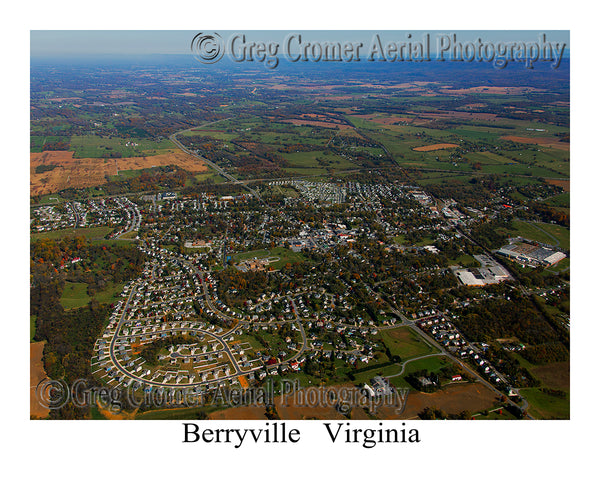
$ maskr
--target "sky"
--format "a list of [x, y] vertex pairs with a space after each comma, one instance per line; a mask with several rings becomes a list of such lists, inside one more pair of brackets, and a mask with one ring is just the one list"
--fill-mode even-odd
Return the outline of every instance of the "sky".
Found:
[[[191, 39], [200, 31], [168, 30], [30, 30], [30, 57], [62, 57], [88, 55], [129, 55], [152, 54], [190, 54]], [[366, 30], [350, 31], [340, 30], [318, 31], [287, 30], [283, 31], [235, 31], [221, 30], [217, 31], [225, 41], [235, 33], [245, 33], [249, 40], [266, 42], [273, 41], [282, 43], [288, 34], [299, 32], [307, 39], [313, 41], [348, 42], [360, 42], [369, 43], [375, 33], [381, 33], [382, 40], [391, 41], [406, 41], [408, 32], [412, 34], [413, 38], [419, 38], [426, 32], [431, 34], [433, 39], [439, 33], [451, 34], [456, 33], [460, 41], [475, 41], [480, 37], [484, 42], [537, 41], [541, 33], [545, 33], [550, 41], [565, 43], [569, 49], [569, 31], [538, 30], [534, 31], [499, 30], [485, 31], [463, 30], [427, 31], [378, 31]]]

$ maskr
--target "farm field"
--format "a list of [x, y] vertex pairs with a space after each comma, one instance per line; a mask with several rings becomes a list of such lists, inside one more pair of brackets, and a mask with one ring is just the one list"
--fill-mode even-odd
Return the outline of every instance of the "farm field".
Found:
[[544, 201], [544, 203], [554, 206], [565, 208], [570, 208], [570, 195], [569, 191], [564, 193], [560, 194], [550, 198]]
[[336, 155], [323, 155], [322, 152], [301, 152], [295, 153], [286, 154], [285, 157], [289, 164], [286, 170], [292, 170], [297, 171], [300, 169], [307, 169], [312, 173], [313, 169], [334, 168], [339, 169], [355, 167], [357, 166], [355, 164], [343, 158]]
[[70, 142], [71, 146], [70, 150], [74, 152], [73, 158], [105, 158], [117, 155], [124, 157], [152, 156], [171, 152], [175, 147], [171, 141], [166, 139], [159, 142], [144, 139], [136, 138], [104, 137], [93, 135], [72, 136]]
[[508, 140], [519, 143], [532, 144], [536, 145], [547, 146], [561, 150], [565, 150], [568, 151], [570, 147], [570, 143], [561, 142], [555, 139], [548, 138], [542, 137], [533, 137], [511, 136], [506, 136], [504, 137], [500, 137], [504, 140]]
[[[152, 156], [128, 157], [115, 159], [81, 158], [74, 158], [72, 151], [54, 151], [39, 153], [31, 153], [30, 160], [30, 195], [42, 195], [55, 192], [69, 188], [83, 188], [99, 186], [107, 183], [106, 177], [115, 175], [122, 170], [136, 170], [162, 166], [174, 165], [193, 173], [199, 173], [207, 170], [207, 166], [196, 158], [181, 151], [173, 151]], [[57, 165], [52, 170], [41, 173], [36, 173], [36, 167], [41, 165]]]
[[535, 366], [531, 368], [531, 373], [543, 383], [546, 387], [553, 389], [558, 389], [566, 391], [570, 391], [570, 362], [557, 362], [551, 364]]
[[458, 147], [458, 145], [456, 144], [446, 143], [439, 143], [441, 144], [436, 144], [413, 148], [414, 151], [421, 152], [425, 152], [454, 148]]
[[36, 342], [34, 343], [30, 343], [30, 416], [33, 418], [46, 418], [51, 410], [42, 406], [36, 396], [36, 387], [41, 381], [47, 377], [44, 367], [43, 358], [44, 342]]
[[497, 401], [496, 394], [480, 383], [467, 383], [465, 384], [456, 384], [447, 386], [434, 393], [410, 392], [407, 398], [406, 406], [403, 412], [399, 415], [391, 409], [387, 407], [381, 407], [381, 413], [378, 417], [384, 419], [389, 418], [414, 419], [427, 407], [432, 408], [437, 408], [449, 414], [458, 414], [464, 411], [473, 413], [492, 408], [496, 405]]

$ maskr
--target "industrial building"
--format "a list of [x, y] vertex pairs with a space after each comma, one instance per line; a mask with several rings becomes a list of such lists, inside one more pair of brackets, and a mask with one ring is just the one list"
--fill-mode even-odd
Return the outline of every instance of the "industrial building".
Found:
[[564, 253], [534, 244], [524, 243], [514, 243], [502, 247], [496, 252], [526, 265], [537, 266], [541, 265], [546, 266], [552, 265], [567, 257]]
[[455, 270], [455, 274], [463, 285], [472, 286], [480, 286], [497, 283], [510, 279], [511, 277], [508, 271], [493, 259], [487, 255], [476, 255], [474, 258], [481, 264], [481, 268], [472, 268]]

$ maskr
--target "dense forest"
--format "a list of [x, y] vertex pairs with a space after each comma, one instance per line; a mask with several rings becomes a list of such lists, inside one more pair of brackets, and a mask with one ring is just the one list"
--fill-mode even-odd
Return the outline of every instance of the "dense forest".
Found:
[[[34, 341], [46, 341], [43, 358], [45, 370], [51, 379], [62, 379], [70, 386], [78, 379], [85, 379], [93, 385], [90, 366], [94, 343], [102, 331], [110, 310], [110, 305], [99, 303], [92, 295], [101, 290], [110, 282], [121, 282], [129, 280], [139, 275], [145, 260], [144, 254], [135, 247], [112, 245], [93, 245], [84, 237], [66, 237], [58, 240], [46, 239], [31, 242], [31, 269], [30, 314], [36, 316], [36, 329]], [[85, 307], [65, 310], [60, 302], [66, 280], [88, 284], [88, 294], [93, 297]], [[51, 411], [51, 418], [87, 418], [89, 411], [88, 407], [80, 408], [69, 403], [60, 409]], [[70, 264], [73, 258], [81, 259], [75, 264]]]

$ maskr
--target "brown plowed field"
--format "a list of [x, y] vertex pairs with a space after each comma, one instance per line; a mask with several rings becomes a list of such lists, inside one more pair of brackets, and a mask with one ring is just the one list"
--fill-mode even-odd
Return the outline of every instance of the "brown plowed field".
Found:
[[434, 393], [424, 393], [411, 391], [408, 395], [405, 409], [399, 416], [393, 409], [382, 407], [379, 417], [383, 419], [401, 418], [405, 419], [414, 418], [427, 407], [435, 407], [440, 409], [449, 414], [457, 414], [464, 410], [474, 413], [481, 410], [491, 408], [495, 403], [497, 396], [494, 392], [480, 383], [465, 383], [459, 384], [449, 385]]
[[47, 377], [42, 359], [43, 355], [44, 342], [38, 342], [34, 343], [30, 343], [30, 416], [33, 418], [46, 418], [49, 413], [49, 409], [44, 407], [40, 404], [36, 395], [36, 388], [39, 383]]
[[445, 94], [465, 94], [480, 93], [514, 95], [518, 95], [538, 91], [544, 91], [544, 90], [531, 87], [505, 87], [483, 86], [478, 86], [464, 89], [455, 89], [442, 87], [442, 92]]
[[[160, 166], [176, 165], [190, 172], [195, 173], [207, 170], [207, 166], [197, 158], [180, 151], [171, 151], [167, 153], [151, 156], [110, 159], [83, 158], [75, 159], [72, 151], [49, 151], [30, 154], [30, 195], [38, 195], [56, 192], [69, 187], [80, 188], [99, 186], [106, 183], [106, 175], [115, 175], [117, 170], [136, 170]], [[42, 173], [35, 173], [35, 168], [40, 165], [58, 165], [53, 170]]]
[[426, 152], [450, 148], [455, 148], [459, 146], [456, 144], [433, 144], [435, 145], [431, 145], [418, 147], [413, 148], [414, 151], [422, 152]]
[[556, 139], [552, 138], [538, 137], [531, 137], [509, 136], [504, 136], [500, 139], [516, 142], [518, 143], [533, 144], [548, 147], [554, 148], [567, 151], [570, 149], [570, 144], [565, 142], [560, 142]]
[[[376, 409], [375, 417], [383, 420], [392, 419], [409, 419], [414, 418], [427, 407], [435, 407], [449, 414], [458, 414], [465, 410], [473, 413], [493, 407], [497, 399], [495, 393], [480, 383], [462, 383], [448, 385], [441, 390], [430, 394], [412, 391], [407, 396], [406, 407], [402, 410], [396, 405], [380, 406]], [[321, 399], [315, 403], [308, 392], [310, 390], [318, 391], [320, 387], [311, 387], [301, 390], [302, 398], [297, 395], [282, 397], [275, 397], [275, 406], [281, 420], [307, 420], [311, 419], [334, 420], [347, 420], [347, 418], [335, 408], [334, 401], [329, 400], [321, 394], [316, 396]], [[208, 418], [218, 420], [266, 419], [264, 406], [245, 406], [231, 408], [211, 413]], [[350, 417], [355, 420], [370, 419], [362, 405], [352, 402], [354, 406]], [[335, 386], [323, 387], [325, 391], [336, 390], [343, 387], [351, 391], [355, 391], [358, 399], [362, 399], [363, 395], [357, 387], [347, 384]]]
[[212, 420], [266, 420], [266, 408], [263, 406], [242, 406], [238, 407], [235, 407], [210, 413], [208, 417]]
[[302, 126], [306, 125], [315, 126], [319, 126], [329, 128], [338, 128], [341, 130], [350, 130], [354, 128], [349, 125], [345, 124], [329, 122], [313, 120], [295, 119], [290, 119], [281, 121], [285, 123], [290, 123], [297, 126]]
[[360, 115], [354, 115], [354, 117], [361, 118], [365, 119], [372, 122], [384, 125], [392, 125], [399, 122], [411, 122], [416, 119], [412, 117], [404, 117], [396, 116], [382, 117], [375, 114], [362, 114]]
[[570, 180], [547, 179], [546, 179], [545, 181], [550, 184], [555, 185], [562, 187], [565, 192], [570, 192]]
[[570, 390], [570, 362], [559, 362], [533, 367], [531, 370], [532, 374], [544, 383], [548, 388], [557, 389], [568, 391]]

